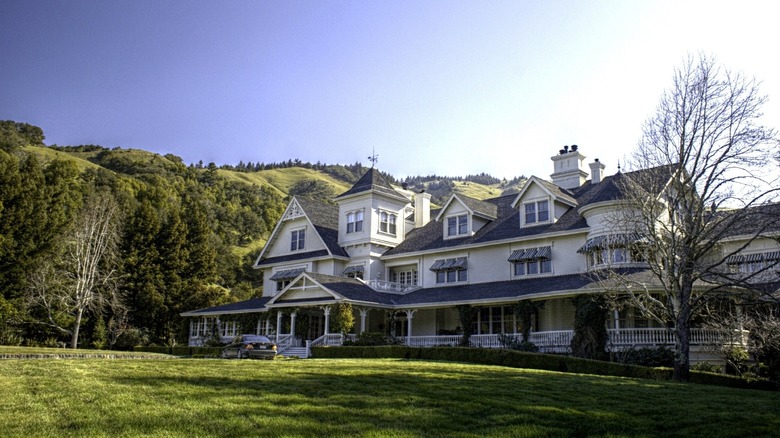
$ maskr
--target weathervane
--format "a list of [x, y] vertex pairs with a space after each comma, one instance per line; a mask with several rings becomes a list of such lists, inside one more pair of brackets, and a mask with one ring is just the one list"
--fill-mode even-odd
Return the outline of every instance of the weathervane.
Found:
[[372, 163], [372, 168], [374, 168], [378, 160], [378, 156], [379, 155], [375, 154], [375, 151], [372, 147], [372, 155], [368, 157], [369, 161], [373, 162]]

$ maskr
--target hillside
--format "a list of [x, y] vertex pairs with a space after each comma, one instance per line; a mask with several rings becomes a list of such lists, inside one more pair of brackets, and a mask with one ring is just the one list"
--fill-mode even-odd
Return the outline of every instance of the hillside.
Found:
[[[295, 159], [283, 163], [224, 165], [185, 164], [180, 157], [137, 149], [107, 148], [95, 145], [67, 146], [45, 145], [43, 131], [31, 125], [7, 121], [0, 123], [0, 233], [0, 316], [0, 343], [46, 345], [66, 341], [76, 309], [59, 301], [56, 309], [47, 308], [49, 300], [27, 305], [32, 286], [44, 293], [63, 289], [55, 281], [70, 278], [73, 268], [62, 254], [77, 240], [73, 233], [84, 224], [88, 213], [97, 209], [96, 205], [116, 205], [116, 245], [107, 272], [113, 272], [109, 286], [100, 295], [109, 300], [100, 306], [85, 308], [80, 345], [105, 345], [106, 341], [117, 347], [154, 343], [172, 345], [186, 340], [181, 312], [247, 299], [262, 294], [262, 279], [251, 266], [284, 211], [290, 195], [329, 201], [352, 186], [369, 168], [357, 163], [346, 165], [311, 164]], [[399, 180], [385, 173], [390, 183], [431, 194], [433, 204], [441, 206], [453, 192], [479, 199], [495, 197], [520, 188], [524, 178], [504, 182], [485, 174], [462, 177], [426, 176]]]

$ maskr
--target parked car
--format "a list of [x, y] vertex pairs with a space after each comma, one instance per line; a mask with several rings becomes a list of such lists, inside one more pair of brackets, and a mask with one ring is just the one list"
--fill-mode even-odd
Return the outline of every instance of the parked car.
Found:
[[234, 338], [229, 345], [224, 348], [221, 354], [222, 358], [262, 358], [273, 359], [277, 353], [277, 346], [268, 338], [264, 336], [251, 334], [242, 334]]

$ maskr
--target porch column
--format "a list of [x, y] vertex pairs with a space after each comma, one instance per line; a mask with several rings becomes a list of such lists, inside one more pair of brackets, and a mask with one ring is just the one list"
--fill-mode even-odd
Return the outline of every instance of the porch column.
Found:
[[615, 322], [614, 327], [614, 328], [619, 330], [621, 327], [620, 328], [619, 316], [619, 312], [616, 308], [614, 311], [613, 309], [613, 317]]
[[193, 319], [190, 319], [189, 330], [189, 337], [193, 337]]
[[291, 315], [291, 325], [290, 333], [294, 338], [295, 332], [295, 327], [297, 312], [292, 312]]
[[361, 319], [360, 332], [358, 333], [364, 333], [366, 330], [366, 326], [368, 309], [364, 308], [359, 308], [360, 315]]
[[262, 318], [260, 317], [258, 317], [256, 329], [256, 334], [259, 335], [261, 334], [262, 326]]
[[277, 319], [276, 340], [277, 344], [279, 341], [279, 337], [281, 333], [282, 325], [282, 321], [283, 315], [281, 310], [280, 309], [277, 313]]
[[270, 333], [271, 328], [270, 327], [270, 318], [267, 317], [265, 320], [265, 334], [267, 337]]
[[324, 306], [323, 309], [325, 319], [324, 322], [324, 335], [328, 335], [329, 333], [329, 329], [330, 317], [331, 307], [329, 306]]
[[412, 326], [413, 315], [416, 311], [416, 309], [412, 310], [403, 310], [406, 314], [407, 318], [407, 340], [406, 345], [409, 346], [411, 345]]

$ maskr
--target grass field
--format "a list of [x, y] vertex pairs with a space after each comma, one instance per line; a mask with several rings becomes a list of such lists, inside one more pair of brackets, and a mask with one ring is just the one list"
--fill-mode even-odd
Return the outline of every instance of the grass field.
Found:
[[246, 361], [206, 359], [135, 360], [127, 359], [37, 360], [0, 360], [0, 435], [7, 436], [408, 436], [695, 436], [699, 437], [738, 436], [780, 436], [780, 393], [705, 386], [450, 363], [398, 360], [312, 359], [302, 360]]

